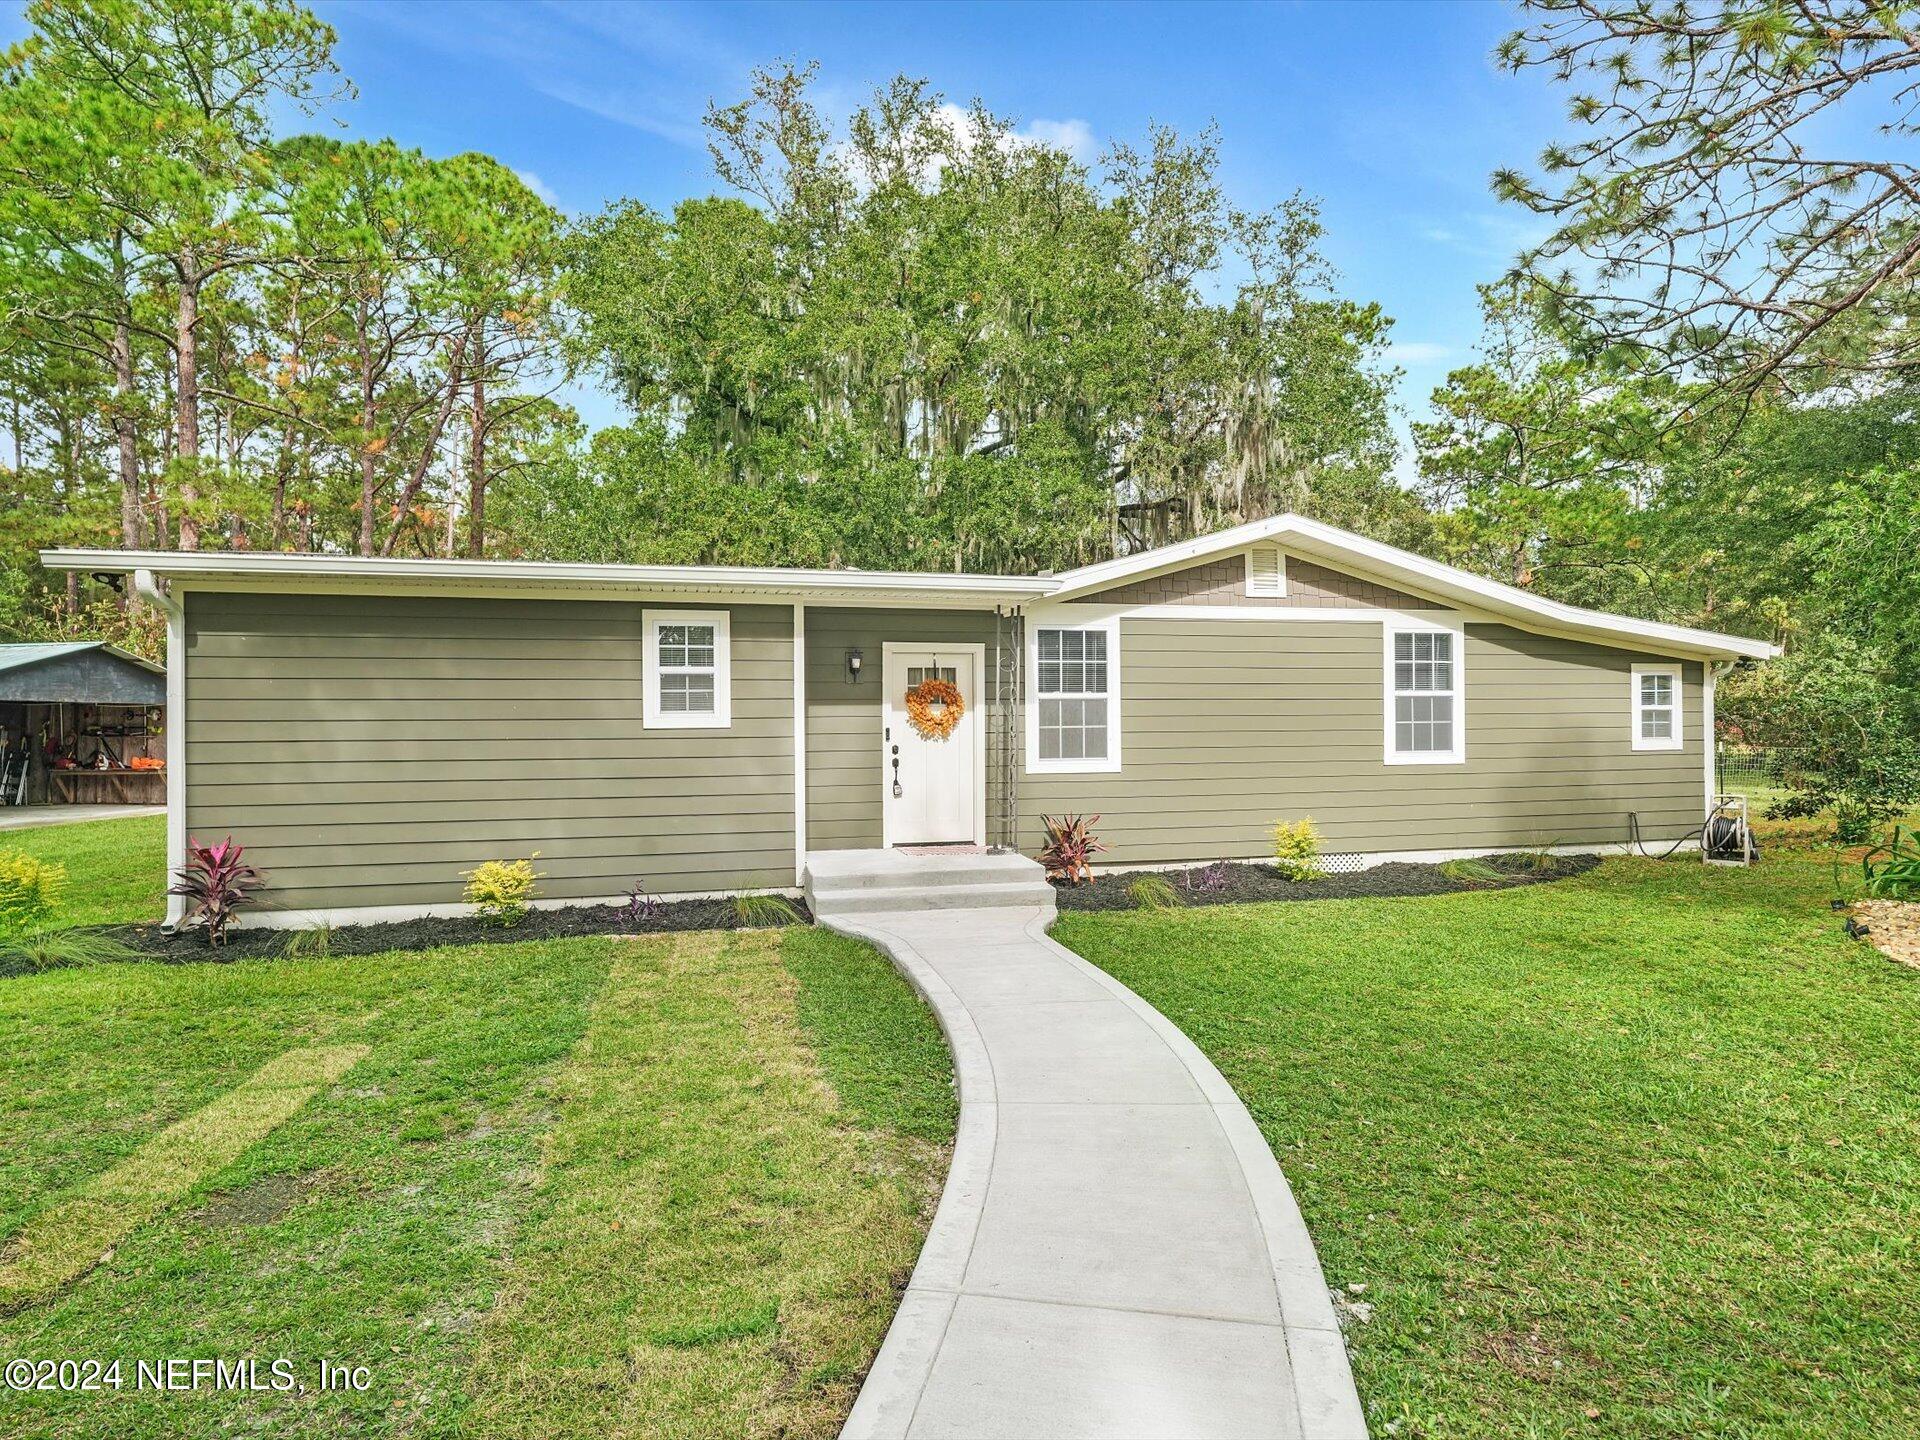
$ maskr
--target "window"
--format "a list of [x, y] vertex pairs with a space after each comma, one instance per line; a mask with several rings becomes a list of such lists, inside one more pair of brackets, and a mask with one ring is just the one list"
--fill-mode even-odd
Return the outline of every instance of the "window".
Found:
[[1680, 671], [1674, 666], [1633, 665], [1631, 674], [1632, 690], [1632, 745], [1635, 750], [1668, 750], [1681, 748], [1683, 741]]
[[655, 728], [727, 728], [730, 724], [729, 615], [725, 611], [645, 611], [643, 626], [646, 639], [644, 706], [644, 725]]
[[1028, 709], [1029, 769], [1044, 771], [1109, 771], [1119, 769], [1118, 660], [1118, 621], [1107, 621], [1084, 627], [1033, 626], [1029, 647], [1031, 699]]
[[1395, 629], [1387, 627], [1387, 667], [1386, 762], [1391, 763], [1454, 763], [1465, 759], [1464, 712], [1460, 700], [1462, 659], [1459, 632], [1436, 629]]

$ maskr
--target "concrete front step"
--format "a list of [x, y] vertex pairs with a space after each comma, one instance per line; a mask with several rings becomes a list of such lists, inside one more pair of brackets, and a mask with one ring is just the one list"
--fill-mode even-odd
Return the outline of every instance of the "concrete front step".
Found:
[[1055, 898], [1040, 866], [1031, 859], [1012, 853], [941, 851], [868, 850], [823, 852], [809, 856], [804, 889], [814, 916], [829, 921], [835, 916], [996, 907], [1038, 906], [1051, 910]]

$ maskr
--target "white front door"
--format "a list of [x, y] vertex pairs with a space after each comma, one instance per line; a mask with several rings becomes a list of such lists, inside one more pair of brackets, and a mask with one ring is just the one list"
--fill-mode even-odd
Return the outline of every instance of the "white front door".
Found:
[[[890, 845], [982, 842], [983, 824], [984, 720], [980, 702], [984, 647], [963, 645], [921, 647], [884, 646], [883, 775], [884, 844]], [[939, 739], [922, 736], [908, 718], [906, 699], [909, 688], [936, 676], [955, 685], [962, 695], [963, 713], [951, 733]]]

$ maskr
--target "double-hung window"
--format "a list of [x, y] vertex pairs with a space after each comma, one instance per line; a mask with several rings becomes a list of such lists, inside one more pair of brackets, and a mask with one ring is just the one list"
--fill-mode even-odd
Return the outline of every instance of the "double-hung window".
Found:
[[1461, 696], [1461, 632], [1430, 628], [1397, 629], [1389, 625], [1386, 637], [1386, 762], [1391, 763], [1452, 763], [1465, 760], [1465, 719]]
[[642, 621], [647, 644], [644, 665], [644, 724], [651, 728], [724, 728], [730, 725], [730, 641], [728, 612], [647, 610]]
[[1677, 666], [1636, 665], [1632, 666], [1632, 745], [1635, 750], [1670, 750], [1682, 748], [1683, 740], [1680, 672]]
[[1120, 769], [1120, 735], [1118, 705], [1118, 623], [1109, 621], [1081, 626], [1034, 625], [1030, 633], [1029, 652], [1031, 691], [1028, 712], [1028, 768], [1039, 771], [1099, 771]]

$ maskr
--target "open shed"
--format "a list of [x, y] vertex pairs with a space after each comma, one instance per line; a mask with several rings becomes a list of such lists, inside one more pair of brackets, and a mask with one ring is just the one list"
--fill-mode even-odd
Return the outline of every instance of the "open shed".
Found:
[[165, 669], [102, 641], [0, 645], [0, 805], [13, 806], [35, 804], [164, 805]]

